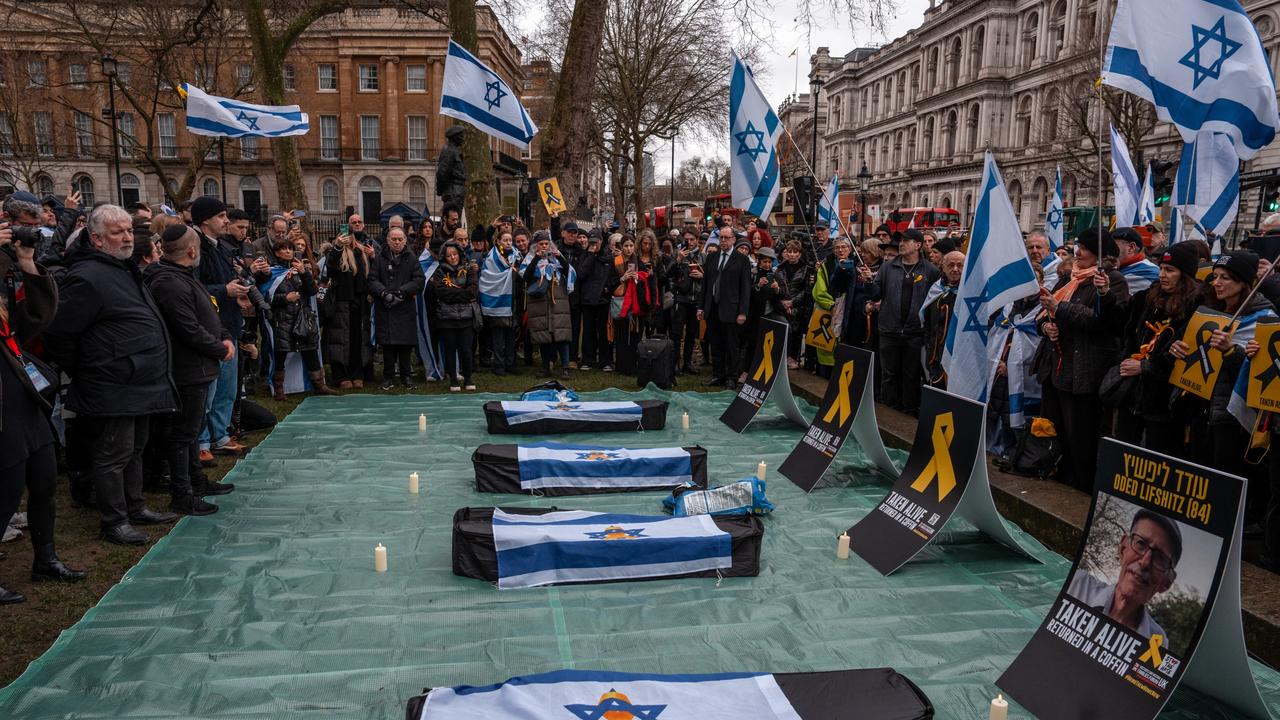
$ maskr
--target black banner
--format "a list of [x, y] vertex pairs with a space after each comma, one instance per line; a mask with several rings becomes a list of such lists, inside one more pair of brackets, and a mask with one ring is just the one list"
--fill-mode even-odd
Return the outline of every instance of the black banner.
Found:
[[[1242, 479], [1110, 439], [1103, 439], [1093, 499], [1083, 541], [1068, 578], [1041, 627], [996, 684], [1040, 719], [1088, 717], [1094, 720], [1137, 720], [1156, 717], [1178, 685], [1203, 635], [1221, 586], [1237, 524], [1243, 485]], [[1238, 607], [1233, 631], [1240, 634]]]
[[910, 454], [902, 473], [884, 500], [871, 512], [848, 531], [851, 549], [884, 575], [892, 573], [921, 551], [952, 516], [964, 495], [977, 461], [983, 451], [981, 447], [985, 405], [962, 397], [926, 387], [921, 400], [919, 419]]
[[777, 377], [786, 371], [786, 353], [788, 324], [761, 318], [755, 344], [755, 351], [745, 382], [732, 402], [719, 419], [736, 433], [742, 433], [754, 418], [767, 399]]
[[836, 349], [833, 370], [824, 398], [805, 435], [780, 466], [779, 472], [807, 492], [815, 487], [832, 462], [852, 429], [855, 417], [861, 409], [874, 356], [870, 352], [841, 343]]

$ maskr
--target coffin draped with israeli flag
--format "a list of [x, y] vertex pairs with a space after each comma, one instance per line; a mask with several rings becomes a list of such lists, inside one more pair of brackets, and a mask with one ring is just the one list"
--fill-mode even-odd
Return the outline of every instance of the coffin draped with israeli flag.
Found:
[[909, 679], [890, 668], [794, 673], [734, 673], [687, 675], [663, 675], [585, 670], [565, 670], [515, 678], [490, 686], [460, 686], [430, 690], [409, 700], [405, 720], [540, 720], [552, 718], [588, 720], [622, 718], [637, 720], [926, 720], [934, 716], [933, 706], [924, 692]]
[[544, 442], [525, 444], [483, 444], [472, 455], [477, 490], [481, 492], [524, 493], [545, 496], [556, 496], [635, 491], [671, 491], [687, 481], [705, 490], [707, 481], [707, 451], [701, 447], [631, 448]]
[[479, 508], [459, 508], [453, 519], [452, 561], [454, 574], [497, 583], [500, 590], [556, 585], [692, 577], [758, 576], [763, 527], [759, 519], [751, 516], [689, 517], [650, 516], [536, 508]]
[[525, 434], [530, 435], [575, 432], [658, 430], [664, 429], [668, 405], [666, 401], [652, 400], [600, 402], [557, 400], [549, 401], [518, 401], [489, 401], [484, 404], [488, 432], [492, 434]]

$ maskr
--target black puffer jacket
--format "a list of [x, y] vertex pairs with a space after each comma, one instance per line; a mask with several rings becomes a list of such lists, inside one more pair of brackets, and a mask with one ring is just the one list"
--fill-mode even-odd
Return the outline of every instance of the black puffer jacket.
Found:
[[478, 274], [471, 271], [470, 264], [463, 260], [459, 266], [454, 266], [442, 261], [433, 275], [431, 282], [436, 302], [437, 326], [446, 329], [456, 329], [474, 326], [474, 312], [473, 305], [478, 297]]
[[1169, 378], [1174, 369], [1175, 361], [1168, 351], [1174, 341], [1182, 338], [1187, 324], [1195, 309], [1194, 303], [1176, 317], [1171, 317], [1162, 311], [1149, 306], [1147, 300], [1155, 285], [1131, 297], [1124, 316], [1126, 320], [1121, 336], [1125, 342], [1120, 361], [1138, 353], [1146, 345], [1151, 344], [1150, 351], [1142, 363], [1132, 412], [1148, 420], [1166, 421], [1175, 416], [1182, 417], [1191, 409], [1181, 406], [1192, 400], [1204, 402], [1189, 393], [1183, 393], [1169, 383]]
[[[20, 302], [13, 297], [5, 297], [9, 314], [10, 331], [23, 353], [27, 352], [26, 343], [41, 333], [54, 318], [58, 305], [58, 289], [43, 266], [37, 265], [37, 274], [27, 274], [13, 267], [22, 282], [24, 297]], [[12, 388], [7, 381], [0, 386], [0, 433], [4, 433], [3, 412], [6, 391], [27, 392], [33, 402], [47, 412], [52, 409], [27, 380], [23, 365], [10, 353], [0, 347], [0, 355], [9, 365], [10, 373], [0, 376], [17, 380]], [[0, 279], [9, 274], [12, 258], [0, 250]], [[9, 447], [0, 442], [0, 447]]]
[[[369, 292], [374, 297], [374, 334], [379, 345], [417, 345], [416, 305], [415, 298], [423, 292], [425, 285], [425, 277], [418, 259], [407, 247], [397, 254], [386, 244], [372, 261], [368, 283]], [[392, 297], [390, 303], [383, 297], [388, 294]]]
[[193, 267], [183, 267], [165, 259], [144, 269], [144, 281], [159, 307], [172, 341], [174, 382], [180, 386], [208, 383], [218, 376], [220, 363], [227, 352], [222, 340], [232, 339], [230, 334], [224, 327], [204, 285], [196, 278]]
[[176, 408], [176, 390], [171, 373], [171, 350], [163, 319], [136, 266], [126, 260], [116, 260], [86, 243], [77, 245], [66, 257], [67, 270], [59, 280], [59, 307], [55, 318], [45, 334], [45, 344], [52, 356], [73, 379], [66, 400], [68, 409], [87, 416], [135, 416], [169, 412]]
[[613, 268], [613, 257], [605, 246], [597, 253], [582, 252], [574, 266], [577, 274], [577, 287], [579, 302], [586, 306], [596, 306], [609, 303], [615, 283]]
[[[1107, 273], [1110, 284], [1109, 292], [1100, 296], [1094, 284], [1087, 279], [1081, 281], [1068, 301], [1061, 302], [1052, 318], [1044, 312], [1036, 322], [1042, 338], [1041, 343], [1049, 343], [1046, 355], [1049, 371], [1049, 381], [1060, 391], [1075, 394], [1088, 395], [1097, 393], [1103, 377], [1111, 366], [1119, 362], [1120, 340], [1109, 328], [1102, 318], [1128, 299], [1128, 288], [1123, 276], [1118, 271], [1112, 270]], [[1045, 336], [1044, 324], [1052, 319], [1059, 329], [1059, 339], [1055, 342]]]
[[[271, 322], [273, 335], [273, 348], [275, 352], [294, 352], [314, 350], [318, 345], [318, 338], [313, 335], [311, 340], [300, 344], [295, 341], [291, 330], [301, 313], [312, 313], [311, 298], [316, 295], [317, 289], [314, 277], [310, 272], [287, 275], [275, 289], [269, 300], [272, 308]], [[291, 303], [287, 298], [290, 292], [299, 292], [299, 298]], [[285, 263], [277, 259], [275, 265], [287, 267]]]

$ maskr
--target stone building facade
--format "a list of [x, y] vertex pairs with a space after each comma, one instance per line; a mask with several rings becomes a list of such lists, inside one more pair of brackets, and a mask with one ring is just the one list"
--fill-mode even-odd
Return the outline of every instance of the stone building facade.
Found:
[[[1067, 116], [1077, 99], [1089, 96], [1115, 3], [1108, 0], [936, 0], [930, 5], [920, 26], [881, 48], [859, 48], [842, 57], [821, 48], [811, 58], [810, 77], [821, 77], [825, 124], [820, 130], [818, 176], [829, 178], [836, 169], [851, 182], [864, 163], [873, 176], [869, 200], [887, 209], [918, 206], [950, 207], [959, 211], [966, 226], [972, 217], [985, 149], [994, 151], [1023, 230], [1043, 226], [1057, 166], [1062, 166], [1066, 206], [1095, 204], [1097, 181], [1092, 138]], [[1136, 162], [1178, 159], [1181, 142], [1168, 123], [1159, 123], [1133, 150]], [[1275, 67], [1280, 49], [1280, 1], [1257, 0], [1243, 3], [1254, 19]], [[1245, 172], [1280, 167], [1280, 149], [1273, 145], [1246, 164]], [[1245, 191], [1240, 215], [1242, 227], [1250, 227], [1258, 204], [1258, 191]], [[807, 119], [798, 109], [782, 117], [798, 130]], [[1106, 201], [1110, 202], [1110, 157], [1104, 155]], [[1089, 128], [1096, 128], [1096, 105], [1088, 113]]]

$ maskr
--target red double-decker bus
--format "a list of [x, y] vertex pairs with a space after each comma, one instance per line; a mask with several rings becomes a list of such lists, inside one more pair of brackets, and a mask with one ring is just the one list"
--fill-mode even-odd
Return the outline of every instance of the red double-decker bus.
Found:
[[886, 222], [891, 232], [901, 232], [911, 227], [919, 229], [947, 229], [954, 223], [958, 226], [960, 222], [960, 216], [959, 211], [949, 208], [914, 207], [916, 208], [903, 208], [890, 213]]

